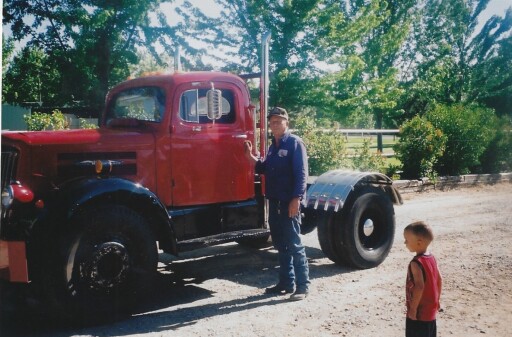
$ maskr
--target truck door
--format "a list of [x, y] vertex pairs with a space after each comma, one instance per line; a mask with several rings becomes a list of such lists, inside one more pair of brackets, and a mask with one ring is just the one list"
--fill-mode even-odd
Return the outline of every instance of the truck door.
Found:
[[249, 136], [249, 131], [244, 125], [246, 116], [242, 113], [244, 109], [238, 87], [225, 83], [214, 83], [215, 89], [222, 90], [222, 115], [219, 119], [211, 118], [207, 114], [207, 93], [211, 88], [211, 82], [202, 84], [192, 83], [179, 86], [173, 102], [173, 125], [171, 133], [171, 140], [172, 197], [174, 206], [197, 205], [246, 200], [254, 196], [253, 176], [254, 172], [244, 155], [244, 142]]

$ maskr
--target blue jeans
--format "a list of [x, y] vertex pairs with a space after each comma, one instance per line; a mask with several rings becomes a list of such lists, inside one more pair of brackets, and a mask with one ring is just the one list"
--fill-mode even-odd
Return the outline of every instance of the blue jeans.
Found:
[[291, 288], [296, 284], [296, 290], [307, 290], [310, 284], [309, 277], [309, 269], [304, 247], [299, 236], [300, 232], [300, 214], [292, 218], [288, 217], [288, 202], [281, 202], [273, 200], [269, 200], [269, 222], [273, 245], [278, 252], [280, 269], [279, 272], [279, 285], [287, 288]]

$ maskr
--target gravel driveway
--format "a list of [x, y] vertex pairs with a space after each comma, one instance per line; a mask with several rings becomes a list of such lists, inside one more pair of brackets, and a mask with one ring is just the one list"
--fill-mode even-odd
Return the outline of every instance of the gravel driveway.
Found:
[[497, 185], [404, 194], [404, 205], [395, 207], [397, 227], [394, 245], [388, 257], [381, 266], [368, 270], [355, 270], [337, 266], [325, 257], [319, 247], [316, 231], [304, 237], [309, 260], [312, 285], [309, 297], [301, 302], [289, 302], [285, 296], [271, 297], [263, 294], [263, 288], [274, 283], [277, 277], [276, 252], [271, 248], [257, 250], [229, 244], [188, 253], [178, 260], [166, 255], [161, 256], [160, 270], [161, 274], [151, 297], [141, 304], [140, 313], [122, 321], [94, 327], [76, 327], [56, 326], [33, 317], [0, 317], [0, 336], [202, 336], [294, 336], [366, 336], [395, 337], [404, 335], [404, 284], [407, 264], [412, 257], [403, 244], [402, 230], [407, 224], [415, 220], [424, 220], [432, 225], [436, 237], [430, 249], [436, 256], [445, 281], [442, 299], [443, 310], [438, 317], [438, 336], [511, 336], [512, 330], [508, 321], [512, 316], [512, 183], [502, 183]]

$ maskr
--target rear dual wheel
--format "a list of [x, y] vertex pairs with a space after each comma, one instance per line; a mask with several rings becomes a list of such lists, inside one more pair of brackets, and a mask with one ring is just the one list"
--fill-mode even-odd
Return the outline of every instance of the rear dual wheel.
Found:
[[393, 242], [395, 230], [395, 221], [393, 205], [388, 196], [381, 189], [370, 187], [365, 187], [355, 191], [353, 195], [349, 197], [340, 213], [324, 213], [318, 227], [318, 236], [321, 248], [329, 259], [340, 265], [346, 265], [362, 269], [371, 268], [381, 264], [389, 253]]

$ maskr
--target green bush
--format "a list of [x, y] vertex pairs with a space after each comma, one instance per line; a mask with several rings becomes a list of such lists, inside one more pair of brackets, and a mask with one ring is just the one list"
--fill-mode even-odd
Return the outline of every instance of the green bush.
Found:
[[331, 169], [348, 168], [350, 164], [347, 158], [347, 151], [344, 137], [340, 133], [336, 132], [334, 128], [325, 130], [318, 130], [314, 119], [304, 114], [300, 114], [296, 119], [294, 126], [296, 130], [296, 134], [302, 138], [307, 148], [308, 155], [309, 175], [319, 175]]
[[436, 129], [440, 129], [447, 138], [446, 149], [433, 168], [442, 175], [457, 175], [470, 173], [473, 167], [480, 165], [479, 159], [495, 136], [495, 132], [496, 118], [493, 110], [475, 105], [471, 105], [465, 106], [461, 104], [453, 105], [436, 105], [433, 110], [427, 112], [426, 117]]
[[27, 130], [30, 131], [55, 130], [69, 129], [69, 123], [62, 112], [58, 110], [53, 110], [52, 115], [44, 113], [35, 112], [30, 115], [24, 115], [24, 119], [27, 125]]
[[368, 171], [385, 173], [386, 169], [385, 166], [385, 159], [380, 152], [371, 152], [370, 147], [371, 143], [371, 139], [365, 138], [363, 141], [363, 145], [355, 150], [355, 155], [352, 160], [353, 169], [360, 171]]
[[437, 174], [435, 170], [435, 165], [444, 152], [447, 139], [440, 130], [435, 128], [425, 117], [416, 116], [403, 124], [400, 129], [400, 137], [399, 142], [393, 147], [396, 155], [402, 164], [402, 178], [413, 179], [427, 177], [435, 181]]
[[498, 120], [495, 129], [497, 130], [494, 137], [480, 158], [480, 165], [474, 169], [475, 173], [495, 173], [512, 171], [512, 123], [504, 118]]
[[89, 123], [86, 119], [80, 118], [79, 121], [79, 128], [82, 129], [94, 129], [98, 128], [98, 125], [93, 123]]

